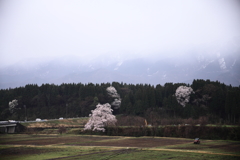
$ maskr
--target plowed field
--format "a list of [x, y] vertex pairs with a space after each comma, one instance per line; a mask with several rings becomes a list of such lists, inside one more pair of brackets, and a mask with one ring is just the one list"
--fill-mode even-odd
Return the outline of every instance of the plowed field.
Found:
[[151, 137], [136, 137], [102, 136], [62, 135], [32, 135], [17, 134], [13, 135], [0, 135], [0, 157], [15, 159], [29, 157], [36, 155], [43, 155], [43, 159], [50, 159], [54, 158], [61, 159], [77, 159], [81, 158], [92, 159], [98, 159], [99, 156], [106, 157], [119, 157], [115, 159], [121, 159], [121, 157], [133, 155], [141, 157], [142, 155], [155, 155], [156, 157], [163, 156], [167, 156], [164, 158], [170, 158], [173, 154], [176, 159], [180, 156], [186, 157], [190, 156], [195, 157], [195, 154], [200, 154], [206, 158], [213, 157], [212, 155], [219, 156], [223, 156], [224, 159], [229, 156], [234, 159], [240, 155], [240, 142], [236, 141], [225, 141], [205, 140], [201, 140], [201, 144], [193, 144], [193, 139], [158, 137], [153, 138]]

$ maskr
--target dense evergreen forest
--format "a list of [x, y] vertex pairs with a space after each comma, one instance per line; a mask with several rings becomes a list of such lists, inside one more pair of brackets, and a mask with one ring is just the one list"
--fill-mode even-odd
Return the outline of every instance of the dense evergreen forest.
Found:
[[[170, 119], [177, 118], [189, 118], [196, 119], [200, 117], [207, 117], [210, 124], [211, 123], [228, 123], [235, 124], [240, 122], [240, 87], [236, 87], [228, 86], [219, 82], [213, 82], [209, 80], [194, 80], [191, 85], [182, 83], [166, 83], [164, 86], [160, 85], [154, 86], [146, 84], [135, 84], [137, 85], [116, 82], [110, 83], [94, 84], [90, 83], [88, 84], [74, 83], [57, 85], [51, 84], [43, 84], [40, 86], [34, 84], [30, 84], [23, 87], [4, 89], [0, 89], [0, 120], [7, 120], [11, 119], [18, 120], [25, 120], [25, 115], [28, 120], [35, 120], [36, 118], [47, 119], [52, 119], [62, 117], [68, 118], [71, 117], [83, 117], [88, 116], [98, 103], [110, 103], [114, 100], [106, 92], [106, 87], [114, 86], [121, 98], [122, 101], [120, 109], [115, 109], [113, 114], [131, 115], [135, 115], [147, 118], [156, 119], [166, 118]], [[177, 102], [175, 95], [176, 90], [180, 85], [192, 87], [192, 88], [195, 93], [191, 94], [189, 103], [184, 107]], [[18, 100], [18, 105], [12, 114], [9, 109], [9, 102], [14, 99]]]

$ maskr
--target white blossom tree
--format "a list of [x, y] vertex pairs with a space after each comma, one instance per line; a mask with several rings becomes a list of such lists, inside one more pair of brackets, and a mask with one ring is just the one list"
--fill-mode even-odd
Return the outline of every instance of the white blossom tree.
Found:
[[13, 113], [15, 108], [15, 106], [19, 105], [18, 104], [18, 100], [15, 99], [9, 102], [9, 109], [11, 113]]
[[118, 94], [116, 89], [112, 86], [111, 86], [106, 89], [108, 94], [112, 97], [117, 98], [121, 97], [118, 95], [120, 94]]
[[106, 89], [106, 90], [109, 96], [113, 97], [114, 98], [115, 98], [113, 102], [110, 104], [115, 108], [113, 109], [117, 109], [120, 108], [121, 104], [121, 99], [119, 94], [118, 94], [116, 89], [112, 86], [111, 86]]
[[178, 103], [184, 107], [185, 107], [185, 105], [189, 102], [190, 98], [190, 94], [194, 93], [193, 89], [191, 87], [183, 86], [179, 86], [176, 90], [176, 91], [175, 95], [178, 102]]
[[98, 104], [96, 107], [96, 109], [91, 111], [93, 113], [89, 115], [90, 117], [89, 121], [87, 123], [84, 127], [84, 130], [100, 131], [105, 132], [105, 131], [104, 127], [110, 125], [115, 125], [116, 121], [117, 122], [116, 118], [112, 113], [111, 105], [108, 103], [104, 104]]

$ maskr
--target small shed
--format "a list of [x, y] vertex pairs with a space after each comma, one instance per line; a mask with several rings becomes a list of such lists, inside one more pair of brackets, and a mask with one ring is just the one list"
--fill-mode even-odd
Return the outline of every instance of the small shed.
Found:
[[25, 130], [25, 127], [18, 122], [5, 122], [7, 121], [0, 123], [0, 133], [18, 133]]

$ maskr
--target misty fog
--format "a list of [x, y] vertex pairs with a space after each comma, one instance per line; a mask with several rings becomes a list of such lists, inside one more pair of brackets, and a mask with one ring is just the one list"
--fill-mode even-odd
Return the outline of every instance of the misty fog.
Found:
[[[128, 67], [134, 72], [141, 72], [141, 75], [149, 76], [155, 73], [159, 74], [154, 80], [154, 84], [160, 79], [165, 76], [168, 72], [177, 73], [177, 71], [172, 72], [167, 66], [173, 66], [181, 68], [186, 76], [210, 64], [219, 65], [215, 71], [219, 73], [221, 71], [226, 72], [237, 73], [232, 66], [239, 64], [240, 44], [240, 2], [236, 0], [198, 0], [194, 1], [188, 0], [179, 1], [175, 0], [165, 1], [157, 1], [153, 0], [147, 1], [129, 0], [118, 1], [112, 0], [96, 1], [92, 0], [88, 1], [82, 1], [74, 0], [70, 1], [58, 0], [17, 0], [13, 1], [1, 0], [0, 6], [0, 82], [4, 83], [10, 79], [18, 79], [17, 75], [29, 77], [18, 85], [23, 85], [29, 83], [41, 83], [45, 82], [54, 83], [60, 83], [72, 74], [79, 74], [96, 71], [103, 69], [118, 71], [122, 68], [121, 75], [125, 68], [127, 73]], [[64, 75], [53, 78], [44, 77], [45, 80], [39, 80], [39, 77], [56, 72], [53, 67], [60, 68], [54, 64], [59, 64]], [[147, 64], [139, 65], [142, 70], [134, 70], [140, 62], [134, 59], [144, 59]], [[185, 79], [193, 80], [192, 78], [209, 78], [206, 76], [202, 76], [200, 73]], [[115, 81], [125, 80], [129, 82], [135, 81], [133, 76], [131, 81], [123, 78], [115, 78], [110, 79]], [[197, 68], [189, 73], [186, 72], [187, 68]], [[235, 78], [236, 84], [240, 83], [238, 77], [239, 73]], [[4, 87], [13, 86], [14, 81], [9, 84], [5, 84]], [[84, 81], [93, 81], [94, 76], [90, 77]], [[168, 62], [168, 64], [159, 66], [156, 64]], [[178, 81], [169, 77], [168, 81]], [[140, 83], [153, 83], [147, 80]], [[70, 77], [67, 82], [72, 82]], [[127, 66], [128, 61], [132, 64]], [[221, 70], [221, 66], [226, 69]], [[179, 79], [181, 82], [186, 80]], [[192, 66], [198, 63], [198, 66]], [[32, 78], [37, 80], [28, 80]], [[219, 78], [212, 78], [215, 80]], [[61, 80], [55, 80], [61, 78]]]

